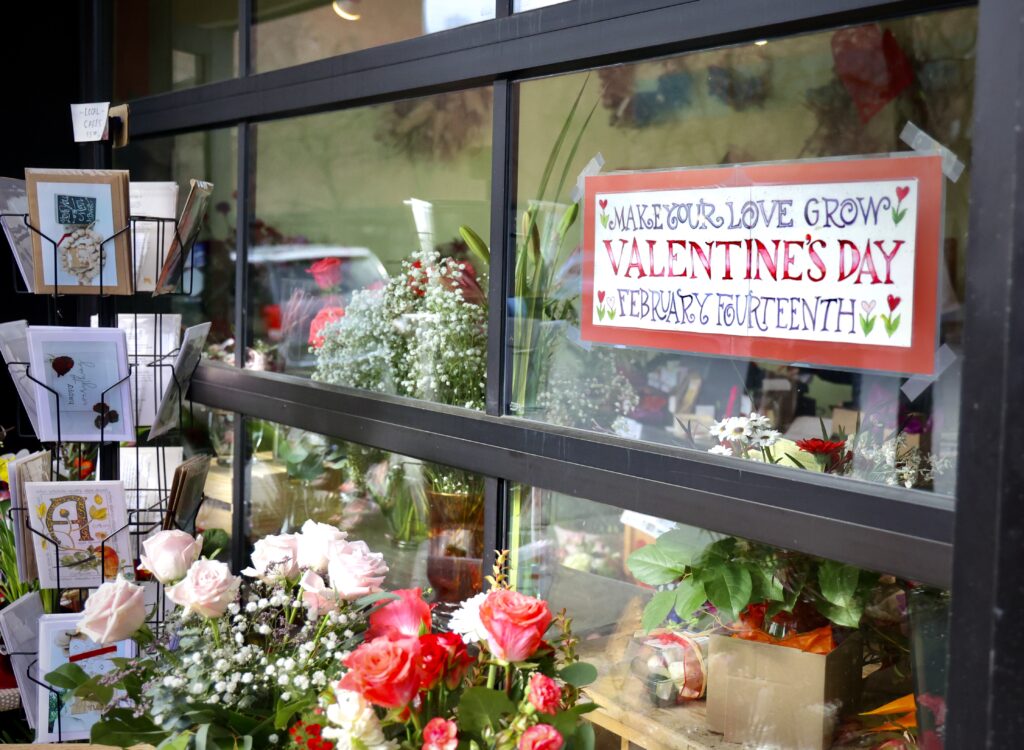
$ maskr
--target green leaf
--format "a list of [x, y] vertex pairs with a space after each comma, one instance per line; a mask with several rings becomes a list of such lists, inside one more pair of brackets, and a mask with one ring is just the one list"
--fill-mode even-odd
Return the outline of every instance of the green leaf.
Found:
[[716, 576], [705, 582], [705, 589], [712, 604], [730, 619], [734, 619], [750, 602], [752, 583], [749, 571], [743, 567], [726, 565], [719, 568]]
[[609, 218], [608, 214], [601, 213], [599, 217], [601, 223], [604, 228], [607, 228]]
[[583, 662], [576, 662], [569, 665], [558, 672], [558, 676], [565, 682], [577, 688], [581, 688], [592, 683], [596, 680], [598, 675], [596, 667], [589, 663]]
[[55, 670], [47, 674], [44, 679], [54, 687], [64, 689], [73, 690], [89, 681], [90, 677], [81, 667], [73, 663], [68, 663], [62, 665]]
[[466, 225], [459, 226], [459, 232], [471, 252], [482, 265], [481, 271], [487, 271], [489, 264], [489, 250], [488, 246], [483, 239], [479, 237], [472, 228]]
[[901, 314], [890, 320], [887, 316], [882, 316], [887, 335], [891, 338], [899, 327], [901, 319]]
[[595, 734], [593, 725], [588, 721], [586, 722], [581, 722], [572, 736], [569, 744], [570, 750], [594, 750], [595, 744]]
[[826, 602], [817, 602], [816, 605], [819, 612], [835, 624], [841, 626], [854, 628], [859, 627], [861, 618], [863, 613], [863, 606], [859, 601], [855, 600], [844, 606], [839, 606]]
[[100, 682], [100, 675], [95, 675], [77, 687], [74, 691], [74, 697], [104, 705], [108, 704], [113, 699], [114, 689], [111, 685], [104, 684]]
[[640, 581], [649, 585], [659, 585], [669, 583], [677, 580], [683, 576], [686, 566], [686, 562], [667, 552], [659, 544], [651, 544], [640, 548], [632, 553], [627, 560], [627, 566], [632, 574]]
[[873, 316], [867, 317], [861, 314], [860, 319], [861, 327], [865, 336], [870, 335], [876, 322], [877, 316]]
[[609, 320], [614, 320], [616, 316], [616, 313], [613, 307], [609, 307], [607, 311], [607, 313]]
[[597, 705], [593, 703], [580, 703], [575, 706], [565, 711], [561, 711], [553, 716], [538, 714], [538, 718], [541, 723], [546, 723], [554, 727], [567, 740], [573, 736], [579, 723], [580, 718], [584, 714], [597, 709]]
[[599, 321], [603, 321], [605, 316], [605, 310], [603, 306], [599, 305], [596, 309]]
[[276, 729], [285, 729], [288, 727], [290, 720], [295, 714], [300, 713], [307, 708], [313, 705], [316, 701], [316, 695], [306, 695], [298, 700], [288, 703], [279, 700], [275, 713], [275, 720], [274, 725]]
[[200, 725], [195, 737], [195, 750], [208, 750], [208, 737], [210, 728], [210, 724], [207, 723]]
[[675, 597], [674, 608], [678, 616], [683, 619], [688, 619], [692, 618], [693, 613], [704, 606], [708, 598], [703, 583], [692, 578], [688, 578], [681, 582], [679, 586], [673, 593]]
[[860, 568], [829, 560], [821, 562], [818, 571], [818, 581], [822, 595], [826, 601], [839, 607], [847, 607], [853, 602], [860, 575]]
[[643, 611], [641, 625], [644, 630], [648, 632], [662, 625], [674, 607], [675, 601], [675, 591], [660, 591], [655, 594], [647, 604]]
[[393, 593], [386, 591], [383, 591], [367, 595], [356, 600], [353, 604], [356, 608], [360, 608], [368, 606], [384, 600], [397, 600], [401, 597]]
[[569, 206], [564, 213], [558, 226], [557, 235], [559, 238], [564, 237], [575, 222], [579, 211], [579, 203], [577, 202]]
[[511, 699], [506, 696], [504, 692], [484, 687], [470, 687], [464, 691], [458, 707], [459, 727], [470, 733], [478, 733], [488, 726], [498, 729], [500, 719], [503, 715], [514, 713], [516, 709]]
[[157, 746], [157, 750], [188, 750], [191, 739], [193, 735], [191, 731], [186, 731], [167, 738]]
[[110, 710], [103, 715], [100, 721], [93, 725], [91, 731], [91, 739], [93, 743], [127, 748], [140, 743], [158, 745], [171, 734], [157, 726], [147, 716], [135, 717], [132, 709], [116, 708]]

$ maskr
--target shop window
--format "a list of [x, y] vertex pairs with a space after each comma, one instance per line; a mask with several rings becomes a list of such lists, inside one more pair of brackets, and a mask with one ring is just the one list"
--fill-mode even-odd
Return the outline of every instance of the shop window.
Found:
[[[772, 463], [797, 471], [818, 471], [952, 496], [955, 484], [960, 400], [960, 352], [966, 268], [976, 10], [967, 8], [736, 46], [519, 83], [519, 142], [515, 233], [516, 271], [512, 303], [509, 412], [529, 419]], [[843, 181], [887, 191], [876, 205], [886, 210], [854, 232], [841, 260], [837, 234], [822, 259], [836, 283], [825, 293], [809, 290], [807, 282], [822, 274], [816, 265], [799, 281], [811, 254], [806, 251], [790, 266], [775, 266], [780, 288], [757, 275], [744, 278], [744, 242], [752, 242], [753, 262], [772, 261], [773, 240], [811, 244], [814, 235], [845, 225], [804, 211], [815, 201], [791, 186], [776, 188], [780, 167], [828, 197]], [[729, 205], [770, 212], [774, 198], [792, 199], [793, 215], [737, 219], [738, 231], [716, 237], [695, 221], [693, 235], [680, 219], [679, 236], [666, 234], [668, 222], [599, 201], [587, 185], [629, 185], [600, 175], [630, 172], [639, 178], [630, 198], [638, 200], [658, 182], [694, 180], [704, 189], [686, 193], [724, 212]], [[887, 165], [905, 169], [918, 130], [948, 149], [950, 161], [928, 160], [930, 181], [895, 182], [866, 177]], [[879, 240], [891, 257], [897, 229], [916, 239], [916, 260], [907, 262], [901, 282], [871, 267], [863, 242]], [[713, 256], [705, 243], [734, 239], [736, 272], [730, 283], [720, 242]], [[610, 248], [593, 239], [613, 225], [622, 230]], [[839, 301], [843, 322], [824, 322], [824, 307]], [[712, 299], [707, 309], [680, 311], [687, 302]], [[916, 204], [912, 188], [934, 188]], [[901, 348], [917, 350], [916, 360], [899, 359]], [[683, 241], [661, 257], [666, 240]], [[734, 221], [724, 214], [712, 214], [712, 221]], [[657, 265], [672, 255], [672, 269]], [[855, 277], [852, 250], [859, 245]], [[962, 174], [949, 166], [966, 161]]]
[[432, 591], [431, 601], [453, 605], [480, 591], [484, 548], [483, 528], [484, 478], [473, 473], [384, 451], [249, 417], [245, 423], [253, 453], [248, 469], [247, 529], [249, 545], [270, 534], [297, 532], [307, 520], [329, 524], [348, 533], [348, 539], [364, 541], [374, 550], [384, 552], [391, 571], [386, 582], [389, 589], [418, 586]]
[[462, 225], [476, 226], [485, 238], [488, 232], [492, 101], [490, 89], [470, 89], [440, 95], [256, 125], [255, 211], [249, 246], [252, 367], [310, 377], [320, 382], [425, 399], [467, 408], [483, 408], [486, 365], [487, 263], [478, 241], [459, 232]]
[[520, 486], [514, 488], [511, 525], [513, 575], [521, 591], [546, 598], [554, 611], [565, 608], [572, 617], [581, 658], [597, 666], [600, 678], [587, 691], [602, 708], [593, 715], [595, 723], [639, 747], [729, 747], [818, 748], [889, 747], [940, 747], [944, 726], [949, 594], [886, 575], [553, 492]]
[[[132, 198], [136, 202], [131, 213], [151, 216], [178, 217], [189, 193], [191, 179], [213, 182], [214, 188], [203, 226], [190, 256], [185, 259], [181, 285], [176, 294], [162, 297], [169, 309], [160, 310], [180, 314], [185, 327], [209, 321], [212, 326], [206, 343], [207, 358], [234, 365], [235, 231], [234, 208], [237, 172], [236, 164], [237, 132], [234, 127], [172, 136], [132, 141], [127, 147], [113, 151], [115, 168], [130, 170], [132, 183], [162, 183], [158, 185], [137, 185]], [[160, 252], [156, 246], [162, 241], [166, 248], [173, 240], [172, 231], [144, 222], [137, 225], [135, 245], [136, 253], [137, 289], [142, 293], [152, 292]], [[176, 194], [164, 191], [169, 181], [177, 184]]]
[[238, 76], [238, 3], [234, 0], [165, 0], [138, 2], [131, 0], [117, 0], [114, 4], [114, 97], [118, 100], [127, 100], [170, 91]]
[[318, 0], [296, 3], [289, 0], [256, 0], [254, 10], [253, 45], [255, 71], [260, 72], [286, 67], [420, 36], [494, 18], [495, 3], [491, 0], [336, 0], [331, 1]]

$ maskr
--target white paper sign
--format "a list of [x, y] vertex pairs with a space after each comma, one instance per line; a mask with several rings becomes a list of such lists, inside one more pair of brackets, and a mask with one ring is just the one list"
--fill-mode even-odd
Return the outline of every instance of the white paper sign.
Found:
[[74, 141], [79, 142], [93, 142], [107, 139], [109, 102], [98, 102], [94, 103], [70, 104], [74, 134]]

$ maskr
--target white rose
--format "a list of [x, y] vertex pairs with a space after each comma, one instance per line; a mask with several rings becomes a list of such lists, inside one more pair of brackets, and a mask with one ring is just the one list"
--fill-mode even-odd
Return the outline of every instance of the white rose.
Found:
[[380, 722], [372, 706], [367, 703], [359, 693], [338, 688], [335, 692], [336, 701], [327, 707], [326, 716], [331, 726], [324, 728], [322, 737], [336, 741], [336, 750], [355, 750], [360, 747], [369, 750], [384, 750], [397, 747], [396, 743], [385, 739]]
[[298, 543], [298, 564], [300, 568], [313, 570], [319, 573], [325, 572], [327, 568], [331, 542], [343, 541], [347, 538], [347, 534], [331, 525], [317, 522], [310, 519], [303, 524]]
[[166, 589], [166, 596], [172, 601], [185, 609], [184, 615], [188, 616], [192, 612], [196, 612], [204, 617], [213, 618], [221, 616], [236, 596], [241, 580], [238, 576], [232, 575], [228, 566], [220, 562], [202, 559], [195, 562], [189, 569], [184, 579], [175, 585]]
[[296, 578], [299, 574], [298, 557], [299, 536], [294, 534], [269, 535], [256, 542], [251, 557], [251, 566], [241, 571], [243, 575], [259, 579], [265, 582], [272, 583]]
[[202, 548], [202, 534], [195, 538], [181, 530], [163, 530], [143, 541], [143, 552], [140, 556], [141, 567], [149, 572], [159, 581], [164, 584], [171, 584], [183, 578], [192, 564], [199, 558]]
[[364, 541], [356, 541], [343, 546], [335, 544], [332, 548], [327, 570], [331, 588], [337, 592], [341, 598], [350, 601], [369, 594], [379, 592], [388, 570], [382, 553], [372, 553]]
[[106, 582], [88, 597], [77, 629], [98, 644], [108, 644], [123, 640], [132, 636], [141, 628], [146, 619], [145, 592], [142, 586], [136, 585], [119, 577], [114, 581]]

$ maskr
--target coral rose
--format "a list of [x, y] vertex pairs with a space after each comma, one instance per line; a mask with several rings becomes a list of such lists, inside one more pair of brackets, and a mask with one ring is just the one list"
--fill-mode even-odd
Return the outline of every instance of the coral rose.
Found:
[[532, 675], [529, 682], [528, 700], [538, 712], [553, 715], [557, 713], [562, 697], [562, 691], [558, 684], [551, 678], [538, 672]]
[[184, 579], [165, 591], [167, 598], [185, 609], [184, 615], [187, 616], [194, 611], [204, 617], [213, 618], [220, 617], [235, 598], [241, 581], [239, 577], [232, 575], [229, 566], [221, 562], [202, 559], [195, 562], [189, 569]]
[[385, 637], [362, 643], [344, 662], [349, 671], [342, 678], [340, 685], [343, 689], [358, 692], [366, 700], [384, 708], [405, 708], [419, 692], [420, 680], [420, 648], [417, 638], [401, 638], [392, 640]]
[[86, 601], [83, 614], [78, 625], [78, 630], [99, 644], [110, 644], [130, 637], [143, 626], [146, 618], [145, 595], [144, 588], [118, 577], [115, 581], [103, 583]]
[[510, 590], [500, 589], [490, 592], [480, 607], [480, 620], [487, 633], [488, 648], [496, 658], [509, 662], [527, 661], [536, 652], [553, 617], [545, 601]]
[[314, 263], [308, 268], [306, 272], [313, 276], [314, 281], [319, 288], [323, 290], [329, 290], [336, 286], [341, 282], [342, 276], [342, 262], [340, 258], [334, 257], [322, 259]]
[[369, 626], [366, 632], [366, 640], [372, 640], [381, 637], [417, 637], [431, 630], [431, 608], [422, 598], [421, 588], [396, 590], [392, 592], [400, 598], [390, 601], [369, 616]]
[[528, 728], [521, 737], [518, 744], [518, 750], [560, 750], [564, 743], [563, 737], [553, 726], [546, 724], [538, 724]]
[[455, 750], [458, 744], [458, 728], [454, 721], [447, 720], [442, 717], [435, 717], [426, 724], [423, 730], [423, 743], [422, 750]]
[[324, 306], [316, 314], [310, 324], [308, 344], [317, 349], [321, 348], [325, 343], [325, 339], [323, 335], [323, 330], [327, 325], [341, 320], [345, 315], [345, 309], [335, 306]]

